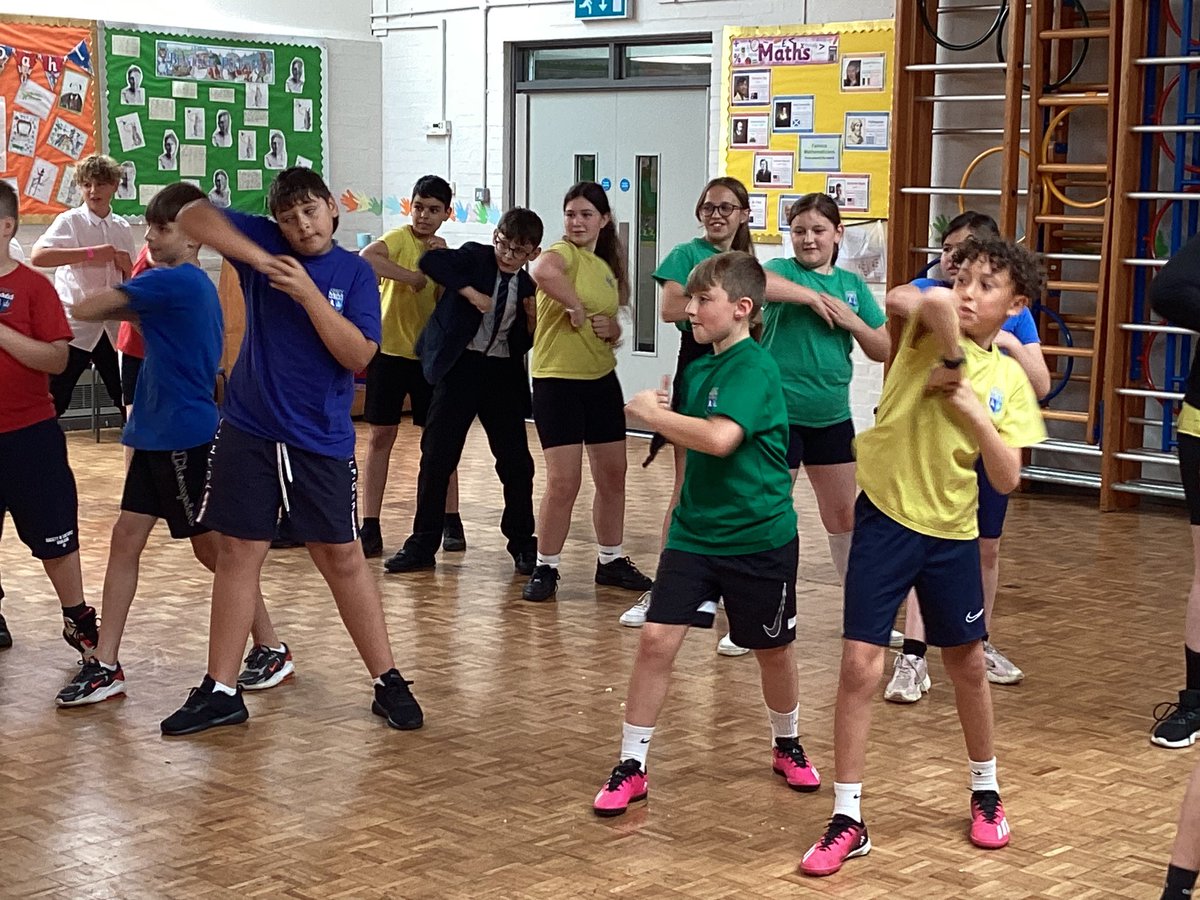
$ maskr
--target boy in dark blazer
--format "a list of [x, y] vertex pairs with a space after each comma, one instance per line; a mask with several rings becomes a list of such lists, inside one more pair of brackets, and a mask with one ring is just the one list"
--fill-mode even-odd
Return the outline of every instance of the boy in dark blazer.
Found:
[[425, 377], [435, 387], [422, 439], [413, 533], [398, 552], [384, 563], [391, 574], [433, 568], [443, 532], [445, 500], [450, 477], [458, 465], [471, 423], [478, 417], [486, 433], [504, 491], [504, 513], [500, 524], [517, 572], [528, 576], [537, 562], [532, 493], [534, 466], [528, 447], [525, 419], [532, 413], [524, 356], [532, 346], [534, 282], [522, 267], [538, 255], [544, 226], [539, 217], [528, 209], [514, 208], [503, 215], [493, 235], [493, 246], [470, 242], [457, 249], [428, 250], [418, 262], [422, 272], [445, 289], [416, 345]]

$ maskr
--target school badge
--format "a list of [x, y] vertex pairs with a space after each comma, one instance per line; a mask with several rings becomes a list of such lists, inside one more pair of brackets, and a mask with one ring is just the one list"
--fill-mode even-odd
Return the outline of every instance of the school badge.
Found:
[[6, 291], [0, 291], [0, 314], [6, 313], [11, 307], [16, 296], [12, 292]]

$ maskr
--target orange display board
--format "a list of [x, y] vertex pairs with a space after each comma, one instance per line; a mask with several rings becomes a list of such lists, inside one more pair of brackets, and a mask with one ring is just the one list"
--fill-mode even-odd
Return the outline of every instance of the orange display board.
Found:
[[20, 214], [26, 221], [44, 222], [82, 201], [73, 177], [78, 161], [96, 151], [98, 128], [98, 66], [95, 60], [96, 22], [0, 16], [0, 176], [14, 185], [20, 198]]

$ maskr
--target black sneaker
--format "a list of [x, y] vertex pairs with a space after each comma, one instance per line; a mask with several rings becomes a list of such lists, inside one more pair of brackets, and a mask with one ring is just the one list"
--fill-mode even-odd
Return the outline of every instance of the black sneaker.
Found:
[[383, 556], [383, 543], [380, 525], [376, 522], [364, 523], [360, 530], [360, 540], [365, 558], [377, 558]]
[[82, 613], [75, 619], [63, 615], [64, 628], [62, 633], [64, 640], [71, 646], [80, 652], [84, 660], [90, 659], [94, 655], [98, 640], [98, 622], [95, 609], [87, 605]]
[[400, 573], [431, 569], [436, 568], [436, 561], [434, 557], [422, 558], [410, 552], [406, 548], [402, 548], [384, 562], [383, 567], [388, 573]]
[[372, 713], [385, 718], [389, 726], [402, 730], [416, 730], [423, 726], [423, 712], [409, 688], [412, 682], [405, 680], [394, 667], [380, 676], [383, 683], [374, 685], [375, 698], [372, 704]]
[[463, 525], [460, 516], [447, 516], [444, 524], [442, 549], [447, 552], [464, 552], [467, 548]]
[[1180, 690], [1178, 703], [1161, 703], [1154, 709], [1154, 716], [1158, 724], [1153, 731], [1150, 739], [1153, 744], [1172, 749], [1187, 747], [1195, 743], [1200, 732], [1200, 690]]
[[2, 614], [0, 614], [0, 650], [10, 648], [13, 642], [12, 637], [5, 620]]
[[557, 584], [560, 576], [557, 568], [547, 565], [536, 565], [532, 572], [529, 580], [523, 590], [522, 596], [525, 601], [539, 602], [553, 599], [557, 590]]
[[281, 652], [264, 645], [257, 645], [252, 648], [244, 661], [246, 667], [239, 675], [237, 681], [238, 686], [245, 690], [264, 690], [277, 685], [294, 672], [294, 666], [289, 648], [283, 642]]
[[641, 573], [629, 557], [625, 557], [606, 564], [597, 562], [595, 578], [595, 583], [600, 585], [613, 586], [633, 591], [644, 592], [652, 588], [653, 580]]
[[536, 552], [532, 551], [523, 551], [513, 555], [514, 565], [514, 569], [518, 574], [526, 576], [532, 575], [536, 567]]
[[190, 735], [218, 726], [241, 724], [249, 718], [240, 690], [232, 696], [214, 690], [215, 681], [206, 674], [200, 686], [190, 690], [188, 698], [180, 709], [160, 723], [162, 734], [172, 736]]
[[116, 669], [110, 671], [93, 658], [84, 662], [76, 676], [58, 692], [55, 703], [61, 707], [68, 707], [92, 704], [126, 693], [123, 671], [118, 662]]

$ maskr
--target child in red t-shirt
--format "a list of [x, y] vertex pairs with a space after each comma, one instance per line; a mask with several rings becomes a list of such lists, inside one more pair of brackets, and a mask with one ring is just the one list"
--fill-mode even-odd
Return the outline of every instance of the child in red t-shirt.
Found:
[[[0, 529], [6, 509], [11, 514], [20, 539], [43, 564], [62, 605], [64, 639], [87, 658], [94, 652], [98, 636], [95, 610], [84, 602], [78, 539], [76, 484], [67, 457], [65, 438], [58, 425], [49, 387], [49, 375], [65, 370], [72, 333], [55, 288], [43, 275], [11, 259], [8, 245], [18, 225], [18, 197], [11, 185], [0, 181], [0, 383], [5, 387], [0, 393]], [[9, 634], [0, 616], [0, 631]]]
[[[116, 348], [121, 354], [120, 369], [122, 394], [127, 420], [131, 413], [138, 377], [145, 354], [144, 342], [141, 335], [130, 321], [122, 321], [119, 326]], [[131, 278], [154, 266], [154, 262], [151, 258], [148, 245], [144, 245], [138, 255], [133, 265]]]

